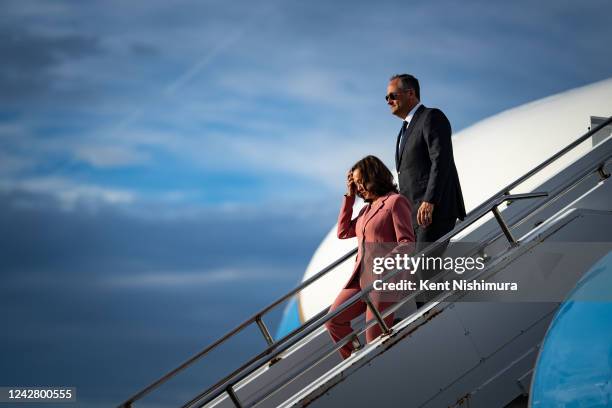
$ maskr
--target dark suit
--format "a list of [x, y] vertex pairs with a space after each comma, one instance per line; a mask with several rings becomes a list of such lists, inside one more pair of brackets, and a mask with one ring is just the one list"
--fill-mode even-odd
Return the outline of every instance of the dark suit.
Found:
[[[445, 115], [439, 109], [429, 108], [421, 105], [414, 114], [406, 131], [406, 140], [403, 144], [403, 149], [399, 152], [401, 131], [398, 137], [396, 148], [396, 167], [398, 174], [400, 192], [413, 203], [412, 223], [415, 229], [417, 249], [422, 249], [426, 243], [433, 242], [454, 228], [457, 218], [462, 219], [466, 216], [463, 198], [454, 159], [451, 138], [451, 126]], [[420, 227], [417, 222], [417, 211], [423, 201], [434, 203], [432, 222], [427, 228]]]

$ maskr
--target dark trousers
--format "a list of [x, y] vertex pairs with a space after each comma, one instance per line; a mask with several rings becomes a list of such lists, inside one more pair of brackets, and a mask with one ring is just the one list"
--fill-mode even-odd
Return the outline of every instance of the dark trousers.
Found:
[[[436, 219], [434, 211], [434, 222], [424, 229], [414, 219], [414, 228], [416, 239], [416, 252], [417, 254], [449, 232], [455, 227], [456, 222], [456, 218]], [[433, 278], [441, 271], [436, 269], [418, 270], [417, 275], [420, 280], [428, 280]], [[417, 304], [425, 303], [436, 296], [437, 292], [427, 291], [416, 296]], [[449, 243], [448, 240], [437, 249], [426, 256], [430, 257], [443, 257], [445, 251]]]
[[430, 244], [436, 241], [454, 228], [456, 223], [456, 218], [444, 218], [436, 219], [434, 212], [434, 221], [426, 228], [420, 227], [414, 218], [413, 221], [414, 229], [416, 240], [416, 250], [420, 251]]

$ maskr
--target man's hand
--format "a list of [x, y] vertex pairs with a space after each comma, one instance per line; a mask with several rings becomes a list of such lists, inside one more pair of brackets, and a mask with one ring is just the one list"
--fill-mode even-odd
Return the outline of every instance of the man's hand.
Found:
[[420, 206], [417, 213], [417, 221], [418, 225], [424, 228], [428, 226], [432, 223], [432, 219], [434, 207], [434, 204], [423, 201]]

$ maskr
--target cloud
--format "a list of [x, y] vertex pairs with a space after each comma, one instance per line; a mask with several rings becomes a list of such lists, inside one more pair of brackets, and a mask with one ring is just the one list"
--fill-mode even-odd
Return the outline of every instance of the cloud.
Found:
[[[0, 192], [11, 194], [17, 192], [22, 192], [34, 194], [41, 194], [53, 198], [63, 210], [69, 211], [78, 206], [84, 206], [94, 209], [101, 204], [110, 204], [114, 205], [125, 204], [129, 204], [135, 201], [137, 194], [131, 191], [109, 188], [86, 183], [79, 183], [72, 180], [58, 177], [44, 177], [39, 177], [17, 180], [0, 180]], [[17, 201], [28, 206], [37, 204], [35, 199], [31, 201]]]
[[[55, 196], [50, 193], [0, 190], [0, 220], [3, 230], [0, 242], [3, 253], [1, 270], [7, 274], [25, 275], [26, 271], [44, 270], [60, 272], [87, 280], [87, 274], [108, 273], [121, 277], [127, 272], [146, 275], [164, 274], [176, 272], [191, 275], [200, 271], [244, 271], [251, 276], [260, 276], [263, 269], [279, 274], [285, 270], [284, 265], [293, 264], [296, 254], [307, 258], [330, 223], [313, 216], [302, 217], [302, 208], [294, 206], [289, 210], [279, 213], [278, 208], [258, 207], [247, 208], [241, 207], [228, 211], [214, 207], [184, 213], [179, 217], [164, 217], [164, 206], [150, 209], [150, 216], [144, 217], [109, 203], [100, 203], [96, 212], [82, 211], [67, 212], [57, 206]], [[21, 206], [23, 201], [39, 204], [35, 206]], [[327, 214], [333, 219], [335, 214]]]
[[53, 36], [38, 34], [31, 29], [4, 23], [0, 23], [0, 53], [3, 59], [0, 69], [0, 92], [3, 96], [3, 104], [37, 96], [53, 87], [55, 78], [54, 69], [68, 60], [73, 62], [82, 58], [102, 53], [103, 49], [98, 38], [90, 35], [76, 34], [70, 34]]
[[125, 276], [114, 276], [103, 280], [102, 285], [112, 288], [131, 288], [129, 289], [144, 288], [193, 288], [201, 287], [209, 288], [213, 285], [220, 284], [236, 283], [243, 286], [253, 282], [259, 282], [259, 284], [272, 280], [276, 281], [281, 280], [295, 281], [295, 276], [285, 270], [281, 270], [275, 271], [268, 268], [264, 269], [248, 268], [241, 268], [239, 269], [221, 269], [209, 271], [204, 270], [200, 271], [174, 271], [141, 273], [137, 275]]
[[344, 177], [348, 168], [359, 159], [369, 154], [375, 154], [387, 160], [387, 165], [392, 166], [390, 159], [393, 142], [393, 133], [389, 132], [389, 137], [378, 142], [372, 140], [371, 135], [363, 132], [351, 133], [350, 137], [340, 139], [337, 135], [317, 134], [298, 130], [289, 136], [285, 137], [260, 140], [244, 137], [226, 141], [225, 146], [229, 147], [244, 163], [259, 171], [280, 171], [315, 180], [321, 185], [335, 190], [344, 188]]
[[27, 168], [31, 168], [35, 163], [34, 159], [25, 157], [20, 155], [11, 154], [0, 150], [0, 174], [6, 175], [11, 174], [17, 173]]
[[153, 45], [142, 42], [135, 42], [134, 44], [130, 45], [130, 49], [133, 54], [138, 58], [145, 57], [143, 58], [156, 57], [161, 54], [161, 50], [157, 47]]
[[[80, 400], [116, 403], [150, 381], [153, 373], [161, 373], [211, 342], [295, 285], [307, 264], [308, 259], [324, 232], [324, 227], [312, 219], [301, 220], [295, 213], [280, 217], [261, 209], [255, 214], [234, 213], [226, 214], [215, 210], [203, 211], [188, 218], [135, 217], [108, 204], [95, 213], [61, 211], [54, 206], [54, 198], [45, 193], [27, 193], [41, 205], [32, 209], [14, 206], [26, 193], [14, 191], [9, 193], [0, 191], [1, 256], [0, 261], [0, 310], [6, 311], [4, 320], [14, 329], [3, 335], [4, 369], [0, 375], [5, 383], [69, 383], [79, 388]], [[232, 359], [259, 343], [265, 344], [261, 338], [240, 337], [241, 343], [228, 350]], [[122, 370], [127, 375], [116, 375], [117, 367], [122, 367], [125, 361], [134, 361], [135, 370]], [[266, 315], [266, 322], [272, 330], [279, 320], [273, 315]], [[208, 359], [207, 365], [216, 371], [218, 362]], [[206, 381], [213, 380], [213, 373], [206, 373]]]
[[[35, 97], [32, 104], [22, 104], [16, 121], [25, 127], [24, 136], [13, 137], [0, 148], [4, 163], [0, 170], [14, 182], [37, 177], [54, 177], [72, 181], [68, 192], [83, 184], [78, 194], [66, 192], [64, 202], [77, 201], [87, 195], [123, 205], [131, 199], [125, 195], [104, 195], [94, 188], [104, 179], [105, 189], [122, 191], [126, 175], [136, 169], [156, 180], [168, 168], [181, 164], [181, 185], [165, 186], [156, 192], [175, 201], [196, 199], [198, 187], [212, 193], [220, 206], [235, 206], [237, 196], [223, 195], [216, 186], [200, 183], [211, 175], [225, 175], [230, 186], [238, 173], [257, 180], [244, 188], [242, 202], [253, 202], [254, 192], [274, 183], [284, 183], [265, 192], [271, 199], [287, 198], [289, 189], [297, 202], [311, 195], [321, 199], [341, 190], [345, 169], [365, 154], [376, 154], [392, 167], [397, 123], [386, 108], [382, 97], [387, 78], [395, 72], [413, 71], [421, 76], [426, 104], [443, 107], [457, 130], [477, 119], [558, 88], [596, 76], [610, 67], [610, 59], [600, 58], [597, 64], [583, 64], [579, 71], [571, 72], [573, 53], [588, 61], [595, 41], [610, 29], [597, 18], [597, 28], [579, 30], [572, 35], [561, 29], [571, 6], [552, 2], [543, 6], [481, 3], [459, 4], [447, 1], [414, 5], [408, 14], [396, 14], [397, 3], [386, 2], [372, 6], [366, 3], [336, 4], [289, 4], [267, 1], [267, 7], [253, 14], [256, 7], [246, 3], [236, 7], [181, 1], [178, 6], [154, 0], [146, 5], [133, 3], [119, 10], [101, 3], [83, 5], [60, 1], [45, 14], [22, 2], [10, 2], [7, 12], [17, 23], [4, 31], [22, 35], [15, 43], [5, 40], [2, 44], [16, 59], [9, 69], [22, 71], [48, 91], [47, 98]], [[130, 184], [140, 199], [150, 185], [139, 179]], [[19, 54], [15, 45], [35, 50], [45, 45], [39, 55]], [[583, 9], [594, 10], [602, 4], [590, 1]], [[423, 23], [436, 11], [437, 19], [432, 23]], [[415, 30], [399, 30], [403, 25], [415, 26]], [[9, 101], [28, 96], [25, 91]]]
[[126, 146], [113, 146], [95, 145], [91, 144], [76, 147], [74, 153], [77, 158], [97, 167], [104, 168], [123, 167], [143, 164], [150, 161], [150, 157], [144, 152], [129, 148]]
[[[279, 102], [292, 101], [312, 106], [321, 111], [327, 108], [338, 109], [348, 112], [366, 108], [373, 102], [354, 81], [353, 77], [332, 67], [316, 66], [313, 60], [306, 65], [300, 65], [289, 71], [282, 69], [275, 70], [254, 68], [245, 73], [240, 70], [231, 70], [216, 77], [217, 85], [231, 93], [247, 99], [269, 95], [273, 95]], [[287, 58], [296, 59], [300, 50], [287, 50]]]

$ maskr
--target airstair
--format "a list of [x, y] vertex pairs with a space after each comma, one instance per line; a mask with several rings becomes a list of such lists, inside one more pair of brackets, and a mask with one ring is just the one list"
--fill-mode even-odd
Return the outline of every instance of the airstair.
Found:
[[[351, 251], [262, 310], [176, 368], [123, 403], [119, 407], [146, 406], [142, 399], [197, 362], [204, 361], [211, 352], [248, 328], [256, 327], [268, 346], [231, 373], [185, 401], [182, 407], [348, 407], [504, 407], [528, 393], [532, 372], [542, 339], [557, 308], [585, 271], [612, 249], [612, 186], [609, 178], [612, 165], [612, 138], [608, 133], [612, 122], [610, 117], [470, 212], [452, 231], [425, 250], [425, 254], [434, 252], [450, 240], [447, 250], [455, 256], [479, 256], [485, 259], [485, 268], [461, 277], [474, 282], [518, 282], [523, 289], [516, 293], [450, 290], [441, 292], [419, 309], [402, 315], [403, 306], [420, 294], [412, 293], [382, 314], [370, 303], [372, 287], [354, 296], [331, 315], [324, 310], [282, 338], [274, 339], [265, 323], [265, 317], [344, 262], [353, 260], [356, 250]], [[333, 344], [323, 324], [360, 299], [364, 299], [377, 317], [371, 321], [353, 321], [354, 333], [364, 347], [342, 362], [337, 351], [343, 343]], [[363, 337], [366, 327], [380, 324], [383, 334], [371, 344], [364, 344]], [[554, 172], [528, 193], [513, 193], [551, 168]], [[383, 319], [390, 311], [397, 311], [401, 318], [388, 328]], [[580, 154], [559, 166], [562, 161], [579, 150]], [[449, 278], [442, 273], [433, 280]], [[393, 273], [385, 276], [384, 281], [393, 278]], [[343, 342], [355, 339], [349, 336]]]

